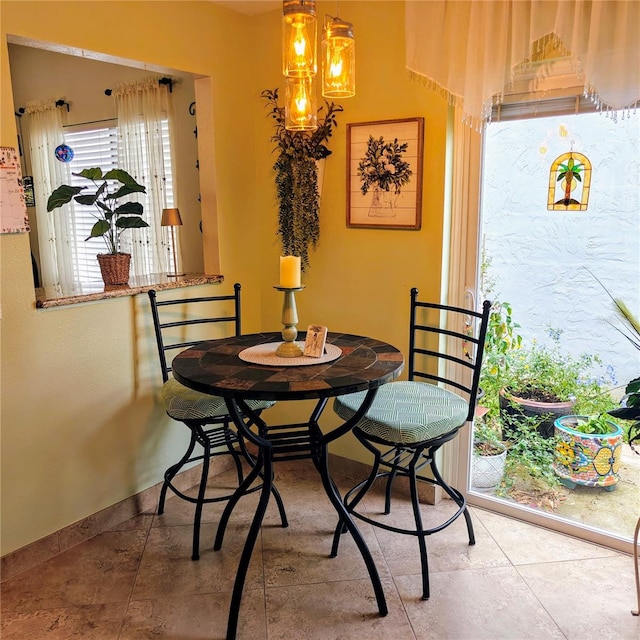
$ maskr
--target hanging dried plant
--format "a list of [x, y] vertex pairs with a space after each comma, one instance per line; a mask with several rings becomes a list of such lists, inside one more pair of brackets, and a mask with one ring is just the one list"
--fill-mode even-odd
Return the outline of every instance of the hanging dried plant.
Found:
[[278, 235], [281, 241], [284, 255], [300, 256], [302, 271], [307, 273], [309, 266], [309, 247], [316, 248], [320, 235], [319, 212], [320, 195], [318, 190], [317, 167], [316, 161], [327, 157], [331, 152], [326, 145], [337, 123], [336, 113], [343, 111], [342, 106], [326, 102], [326, 114], [322, 116], [323, 106], [318, 111], [318, 127], [313, 133], [288, 131], [285, 127], [285, 109], [278, 104], [278, 89], [262, 91], [261, 96], [267, 101], [267, 105], [270, 109], [269, 114], [275, 121], [275, 133], [271, 138], [276, 144], [277, 159], [273, 167], [276, 173], [276, 192], [279, 204]]

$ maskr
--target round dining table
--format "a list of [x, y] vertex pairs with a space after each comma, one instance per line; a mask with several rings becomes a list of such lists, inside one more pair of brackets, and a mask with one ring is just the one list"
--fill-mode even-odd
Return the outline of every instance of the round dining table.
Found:
[[[273, 463], [281, 460], [311, 459], [318, 472], [327, 496], [358, 547], [369, 574], [380, 615], [385, 616], [388, 611], [380, 578], [371, 554], [359, 529], [346, 509], [329, 469], [328, 445], [351, 430], [369, 409], [380, 386], [397, 378], [404, 368], [404, 359], [398, 348], [377, 339], [345, 333], [328, 333], [323, 354], [318, 357], [283, 358], [274, 354], [282, 339], [281, 332], [251, 334], [201, 342], [177, 355], [172, 364], [173, 375], [181, 384], [201, 392], [223, 397], [239, 434], [257, 447], [257, 455], [251, 459], [252, 468], [226, 505], [218, 527], [214, 549], [221, 549], [227, 523], [236, 504], [257, 479], [262, 479], [260, 497], [238, 565], [230, 607], [226, 640], [235, 640], [245, 579], [253, 551], [273, 488]], [[317, 400], [307, 420], [294, 424], [267, 424], [263, 414], [257, 415], [247, 404], [247, 399], [280, 401]], [[330, 397], [366, 391], [360, 409], [349, 419], [323, 432], [318, 421]], [[303, 331], [299, 337], [303, 346], [305, 335]]]

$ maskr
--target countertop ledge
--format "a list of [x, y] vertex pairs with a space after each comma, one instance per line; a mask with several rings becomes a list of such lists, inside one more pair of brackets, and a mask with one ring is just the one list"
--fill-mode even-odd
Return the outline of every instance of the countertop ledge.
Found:
[[107, 287], [101, 282], [80, 285], [72, 291], [64, 291], [58, 290], [54, 287], [36, 288], [36, 308], [43, 309], [117, 298], [145, 293], [151, 289], [162, 290], [175, 289], [206, 284], [217, 284], [224, 281], [224, 276], [192, 273], [174, 277], [170, 277], [165, 274], [155, 274], [147, 276], [132, 277], [127, 285]]

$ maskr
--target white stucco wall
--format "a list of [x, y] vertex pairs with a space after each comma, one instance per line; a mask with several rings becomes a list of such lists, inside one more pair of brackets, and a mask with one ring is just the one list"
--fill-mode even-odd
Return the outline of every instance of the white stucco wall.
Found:
[[[600, 355], [605, 365], [611, 365], [618, 386], [640, 374], [640, 352], [611, 327], [610, 322], [619, 325], [611, 299], [588, 271], [596, 275], [614, 296], [623, 299], [636, 316], [640, 316], [640, 112], [614, 120], [600, 113], [496, 123], [487, 126], [483, 192], [483, 238], [485, 255], [490, 259], [488, 274], [494, 282], [492, 297], [512, 303], [514, 319], [522, 325], [520, 330], [527, 343], [532, 337], [548, 342], [547, 326], [563, 331], [559, 342], [562, 348], [575, 355], [586, 352]], [[569, 212], [546, 210], [550, 164], [561, 154], [571, 150], [572, 141], [574, 150], [585, 154], [592, 163], [593, 170], [589, 203], [587, 211]]]

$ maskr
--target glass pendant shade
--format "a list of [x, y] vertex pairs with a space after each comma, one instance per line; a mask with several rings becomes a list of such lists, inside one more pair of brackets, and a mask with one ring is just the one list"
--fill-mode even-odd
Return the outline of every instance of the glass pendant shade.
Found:
[[286, 93], [285, 94], [285, 129], [292, 131], [313, 131], [317, 129], [317, 111], [313, 81], [313, 77], [307, 78], [285, 78]]
[[316, 48], [317, 26], [315, 0], [284, 0], [283, 5], [282, 31], [283, 67], [283, 75], [287, 77], [305, 77], [314, 76], [317, 72]]
[[324, 25], [322, 46], [323, 54], [322, 77], [322, 93], [323, 97], [342, 98], [353, 97], [355, 93], [355, 43], [352, 24], [339, 19], [328, 16], [332, 20]]

